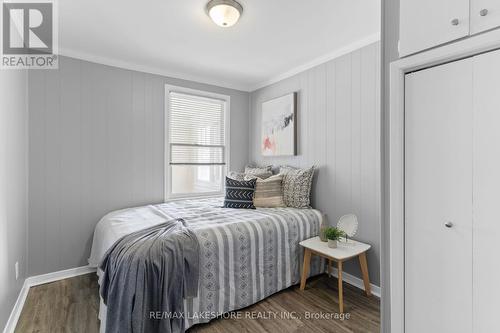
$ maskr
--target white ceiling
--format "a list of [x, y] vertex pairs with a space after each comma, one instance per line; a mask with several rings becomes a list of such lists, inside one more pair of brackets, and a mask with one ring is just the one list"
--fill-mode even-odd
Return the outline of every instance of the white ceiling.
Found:
[[378, 37], [380, 22], [380, 0], [239, 0], [245, 9], [239, 22], [231, 28], [220, 28], [213, 23], [204, 11], [207, 0], [67, 0], [59, 2], [59, 41], [61, 54], [121, 67], [134, 69], [249, 91], [291, 73]]

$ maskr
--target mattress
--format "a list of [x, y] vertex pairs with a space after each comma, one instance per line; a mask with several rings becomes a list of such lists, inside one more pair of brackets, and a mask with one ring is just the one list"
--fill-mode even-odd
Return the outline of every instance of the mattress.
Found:
[[[208, 199], [184, 200], [121, 210], [110, 213], [103, 217], [95, 229], [89, 265], [97, 267], [108, 249], [122, 236], [176, 218], [183, 218], [194, 232], [200, 244], [200, 262], [198, 296], [192, 299], [185, 300], [185, 315], [186, 327], [206, 322], [224, 313], [246, 307], [299, 282], [303, 255], [303, 251], [298, 242], [318, 235], [321, 218], [320, 212], [314, 209], [277, 208], [239, 209], [221, 208], [224, 198], [210, 198]], [[310, 276], [323, 272], [324, 264], [322, 259], [315, 256], [311, 262]], [[101, 301], [100, 317], [102, 328], [105, 318], [105, 306]]]

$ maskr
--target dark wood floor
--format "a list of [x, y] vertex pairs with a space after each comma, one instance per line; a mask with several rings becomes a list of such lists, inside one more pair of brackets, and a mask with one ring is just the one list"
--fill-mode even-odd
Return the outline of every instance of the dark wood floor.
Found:
[[[366, 297], [362, 291], [344, 283], [344, 299], [345, 315], [349, 314], [349, 319], [330, 319], [326, 316], [334, 316], [338, 310], [337, 279], [323, 275], [309, 280], [305, 291], [300, 291], [297, 285], [278, 293], [254, 305], [234, 313], [241, 319], [227, 318], [213, 320], [209, 323], [192, 327], [188, 332], [192, 333], [259, 332], [379, 332], [380, 321], [379, 314], [379, 300], [376, 296]], [[31, 288], [16, 329], [15, 333], [48, 333], [71, 332], [93, 333], [99, 331], [99, 322], [97, 317], [99, 304], [98, 297], [98, 286], [95, 274], [88, 274], [38, 286]], [[305, 318], [310, 313], [324, 318]]]

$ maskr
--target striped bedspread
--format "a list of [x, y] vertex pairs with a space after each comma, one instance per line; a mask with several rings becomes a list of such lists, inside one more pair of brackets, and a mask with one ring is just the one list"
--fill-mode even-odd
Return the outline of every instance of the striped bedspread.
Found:
[[[194, 232], [200, 244], [200, 273], [198, 297], [185, 301], [185, 319], [188, 327], [198, 323], [207, 322], [219, 315], [251, 305], [279, 291], [299, 282], [303, 255], [303, 250], [299, 245], [300, 241], [318, 235], [321, 216], [318, 210], [310, 209], [278, 208], [260, 208], [256, 210], [220, 208], [222, 204], [221, 198], [176, 201], [163, 204], [128, 209], [110, 213], [101, 220], [96, 227], [89, 265], [97, 266], [107, 249], [123, 235], [175, 218], [183, 218]], [[311, 275], [319, 273], [324, 263], [318, 258], [313, 258], [311, 265]]]

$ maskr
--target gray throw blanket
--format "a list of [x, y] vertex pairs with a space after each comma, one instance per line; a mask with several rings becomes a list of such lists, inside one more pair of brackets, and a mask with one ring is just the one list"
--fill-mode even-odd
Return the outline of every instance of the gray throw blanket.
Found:
[[177, 333], [185, 331], [184, 308], [184, 298], [197, 296], [199, 271], [199, 247], [197, 239], [193, 232], [186, 227], [183, 219], [169, 221], [152, 227], [135, 232], [118, 240], [106, 253], [99, 267], [103, 272], [100, 291], [104, 302], [107, 306], [106, 332], [132, 333], [145, 332]]

